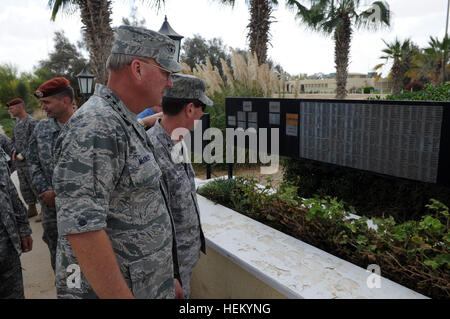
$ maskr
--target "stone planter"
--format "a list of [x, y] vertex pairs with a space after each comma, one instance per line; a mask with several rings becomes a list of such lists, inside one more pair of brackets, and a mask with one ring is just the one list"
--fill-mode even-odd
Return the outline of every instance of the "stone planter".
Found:
[[[223, 206], [212, 202], [202, 196], [198, 196], [201, 219], [207, 243], [207, 255], [202, 255], [200, 262], [194, 270], [192, 285], [192, 298], [323, 298], [327, 299], [338, 298], [397, 299], [422, 299], [427, 297], [383, 277], [381, 268], [381, 277], [369, 271], [312, 246]], [[209, 182], [196, 179], [197, 187]]]

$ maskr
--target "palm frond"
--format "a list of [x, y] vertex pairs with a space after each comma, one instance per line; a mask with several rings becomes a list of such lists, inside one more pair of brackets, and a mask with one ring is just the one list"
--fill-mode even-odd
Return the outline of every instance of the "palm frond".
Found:
[[[224, 5], [228, 5], [232, 7], [233, 9], [235, 5], [235, 3], [237, 1], [233, 0], [215, 0], [215, 1]], [[247, 3], [247, 0], [246, 1]]]
[[49, 8], [51, 8], [52, 9], [51, 18], [52, 21], [55, 21], [56, 17], [60, 11], [61, 9], [65, 9], [71, 5], [74, 4], [72, 0], [49, 0], [48, 3]]
[[335, 25], [333, 21], [330, 17], [329, 13], [326, 9], [325, 3], [329, 1], [319, 0], [315, 1], [311, 0], [311, 6], [309, 9], [303, 5], [299, 1], [291, 0], [287, 0], [286, 7], [295, 13], [295, 19], [306, 25], [308, 29], [315, 31], [322, 32], [326, 34], [330, 34], [330, 28]]
[[381, 63], [379, 64], [374, 67], [373, 66], [373, 70], [378, 70], [385, 66], [385, 64], [383, 63]]
[[156, 10], [158, 13], [161, 8], [161, 7], [165, 5], [165, 0], [141, 0], [142, 3], [147, 3], [152, 8], [156, 8]]

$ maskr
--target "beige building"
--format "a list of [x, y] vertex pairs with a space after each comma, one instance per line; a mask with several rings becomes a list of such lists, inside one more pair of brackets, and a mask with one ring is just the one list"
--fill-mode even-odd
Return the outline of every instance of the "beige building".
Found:
[[[286, 85], [286, 92], [293, 94], [298, 93], [298, 94], [307, 93], [335, 94], [337, 86], [335, 76], [322, 79], [305, 79], [293, 81], [288, 81]], [[369, 78], [367, 74], [355, 73], [349, 73], [347, 79], [347, 84], [346, 86], [348, 93], [363, 93], [364, 87], [373, 86], [375, 91], [391, 91], [392, 87], [392, 80], [385, 78], [380, 78], [377, 82], [374, 76]]]

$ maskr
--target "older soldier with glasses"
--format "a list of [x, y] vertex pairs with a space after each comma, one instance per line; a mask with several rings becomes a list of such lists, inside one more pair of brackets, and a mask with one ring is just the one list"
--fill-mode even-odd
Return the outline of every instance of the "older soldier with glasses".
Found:
[[167, 37], [151, 30], [128, 26], [120, 26], [116, 31], [116, 36], [107, 65], [109, 76], [107, 86], [97, 84], [93, 96], [71, 117], [62, 130], [55, 146], [56, 165], [53, 176], [53, 184], [55, 190], [59, 237], [56, 264], [56, 278], [57, 294], [59, 298], [170, 298], [183, 296], [179, 281], [174, 279], [177, 274], [177, 259], [173, 227], [161, 184], [161, 172], [155, 160], [152, 147], [144, 128], [136, 121], [136, 115], [150, 105], [161, 105], [165, 90], [172, 86], [170, 73], [182, 71], [183, 67], [174, 60], [175, 44]]
[[[205, 85], [204, 81], [193, 76], [180, 74], [173, 76], [173, 87], [167, 90], [162, 102], [163, 115], [162, 119], [156, 121], [155, 125], [147, 132], [155, 149], [155, 156], [163, 174], [163, 178], [169, 198], [169, 205], [175, 225], [178, 254], [181, 278], [183, 283], [183, 290], [185, 298], [190, 298], [190, 284], [192, 272], [200, 257], [200, 251], [206, 253], [205, 240], [201, 225], [194, 178], [195, 174], [189, 159], [187, 148], [179, 135], [193, 129], [196, 120], [200, 120], [206, 105], [213, 105], [212, 101], [205, 95]], [[178, 157], [180, 149], [184, 150], [182, 156]]]

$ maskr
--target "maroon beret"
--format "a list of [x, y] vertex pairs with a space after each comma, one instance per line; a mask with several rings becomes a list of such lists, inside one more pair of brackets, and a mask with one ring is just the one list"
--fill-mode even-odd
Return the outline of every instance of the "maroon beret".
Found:
[[19, 104], [24, 103], [24, 101], [20, 98], [15, 98], [6, 103], [7, 108], [8, 107]]
[[34, 92], [34, 96], [38, 98], [42, 98], [54, 95], [60, 93], [70, 86], [70, 81], [63, 77], [58, 77], [50, 80], [44, 83]]

